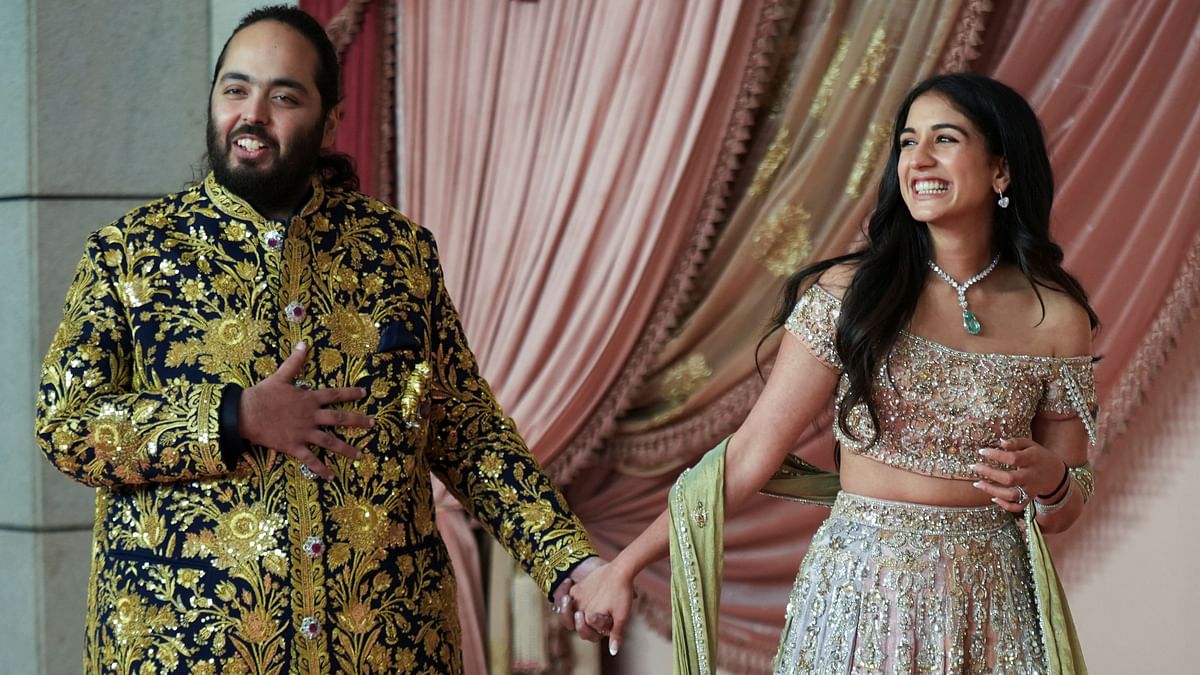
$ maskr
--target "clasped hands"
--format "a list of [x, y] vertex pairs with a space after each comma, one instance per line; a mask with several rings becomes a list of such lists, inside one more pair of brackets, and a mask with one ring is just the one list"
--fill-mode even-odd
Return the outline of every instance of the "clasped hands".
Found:
[[613, 561], [609, 561], [593, 556], [578, 565], [567, 580], [563, 581], [553, 592], [554, 611], [558, 614], [560, 624], [569, 630], [576, 631], [583, 638], [594, 642], [604, 638], [608, 639], [610, 655], [616, 656], [623, 637], [623, 631], [636, 595], [631, 578]]
[[275, 449], [294, 458], [317, 475], [327, 479], [334, 477], [331, 470], [309, 447], [316, 446], [352, 459], [361, 458], [361, 452], [327, 430], [333, 427], [371, 428], [374, 424], [373, 417], [327, 407], [335, 404], [361, 400], [368, 394], [362, 387], [344, 387], [313, 390], [299, 380], [309, 355], [306, 343], [300, 342], [272, 375], [243, 391], [239, 407], [239, 431], [242, 437], [254, 444]]
[[1065, 463], [1057, 454], [1029, 438], [1014, 438], [1001, 441], [999, 448], [984, 448], [980, 450], [980, 456], [1010, 468], [1004, 468], [980, 462], [971, 467], [984, 479], [972, 483], [975, 487], [990, 495], [993, 502], [1010, 512], [1019, 513], [1038, 495], [1048, 495], [1055, 492], [1065, 469]]

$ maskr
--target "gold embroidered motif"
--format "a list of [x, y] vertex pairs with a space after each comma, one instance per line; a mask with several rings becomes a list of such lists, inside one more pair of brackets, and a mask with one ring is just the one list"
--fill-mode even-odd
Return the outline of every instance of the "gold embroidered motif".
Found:
[[766, 270], [778, 277], [792, 275], [809, 256], [813, 250], [809, 232], [812, 214], [800, 204], [784, 204], [777, 208], [766, 218], [759, 221], [752, 231], [750, 244], [752, 253]]
[[887, 152], [890, 146], [891, 127], [887, 124], [872, 123], [860, 148], [848, 180], [845, 191], [846, 195], [852, 198], [858, 198], [862, 196], [862, 190], [865, 180], [880, 161], [882, 152]]
[[886, 41], [886, 36], [885, 24], [881, 24], [872, 34], [868, 46], [858, 67], [848, 82], [848, 88], [853, 91], [864, 83], [875, 85], [881, 76], [883, 66], [886, 61], [890, 48]]
[[809, 113], [812, 118], [817, 119], [823, 118], [832, 96], [835, 81], [840, 77], [841, 69], [847, 55], [850, 39], [848, 35], [843, 34], [839, 39], [834, 55], [823, 76], [817, 92], [810, 106]]
[[748, 192], [749, 196], [759, 196], [766, 193], [779, 167], [787, 157], [790, 150], [789, 137], [789, 128], [781, 126], [771, 144], [759, 164]]
[[664, 376], [661, 388], [662, 394], [666, 400], [677, 406], [687, 401], [689, 397], [699, 391], [713, 373], [702, 353], [694, 353], [670, 368]]

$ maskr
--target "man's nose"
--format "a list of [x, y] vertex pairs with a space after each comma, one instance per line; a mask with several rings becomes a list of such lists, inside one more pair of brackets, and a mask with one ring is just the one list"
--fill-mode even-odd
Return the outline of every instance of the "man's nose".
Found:
[[260, 126], [266, 126], [270, 121], [269, 99], [265, 96], [254, 96], [247, 100], [245, 105], [242, 110], [242, 122], [246, 124], [252, 124]]

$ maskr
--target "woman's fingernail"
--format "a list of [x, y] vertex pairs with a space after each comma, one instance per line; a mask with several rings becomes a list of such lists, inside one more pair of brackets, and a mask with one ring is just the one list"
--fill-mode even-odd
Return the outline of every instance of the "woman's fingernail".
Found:
[[609, 652], [611, 656], [617, 656], [619, 649], [618, 641], [611, 639], [609, 641]]
[[999, 498], [993, 497], [991, 501], [996, 504], [1000, 506], [1001, 502]]
[[986, 456], [990, 454], [990, 449], [988, 448], [981, 448], [979, 451], [980, 454]]
[[574, 614], [574, 619], [576, 626], [576, 630], [578, 630], [579, 626], [584, 623], [584, 619], [582, 611], [576, 611]]
[[301, 342], [296, 343], [295, 348], [296, 351], [304, 351], [307, 347], [305, 342], [303, 341], [299, 341]]
[[981, 489], [985, 486], [984, 485], [982, 481], [977, 481], [973, 483], [974, 488], [975, 487]]
[[564, 595], [560, 601], [560, 606], [565, 609], [569, 604], [571, 599], [571, 595]]

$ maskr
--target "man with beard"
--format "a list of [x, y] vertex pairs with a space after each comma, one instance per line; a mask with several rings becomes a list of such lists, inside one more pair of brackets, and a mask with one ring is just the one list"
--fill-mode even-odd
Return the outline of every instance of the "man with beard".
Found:
[[207, 132], [211, 171], [200, 184], [137, 209], [91, 236], [66, 301], [63, 320], [45, 360], [37, 411], [38, 442], [53, 463], [72, 478], [98, 488], [84, 671], [182, 673], [462, 672], [454, 579], [434, 519], [430, 472], [436, 473], [547, 592], [568, 603], [566, 589], [595, 565], [594, 551], [582, 526], [536, 463], [479, 374], [446, 289], [433, 236], [384, 204], [352, 190], [358, 182], [347, 158], [330, 153], [340, 112], [336, 52], [318, 23], [296, 8], [271, 7], [248, 14], [225, 45], [213, 76]]

